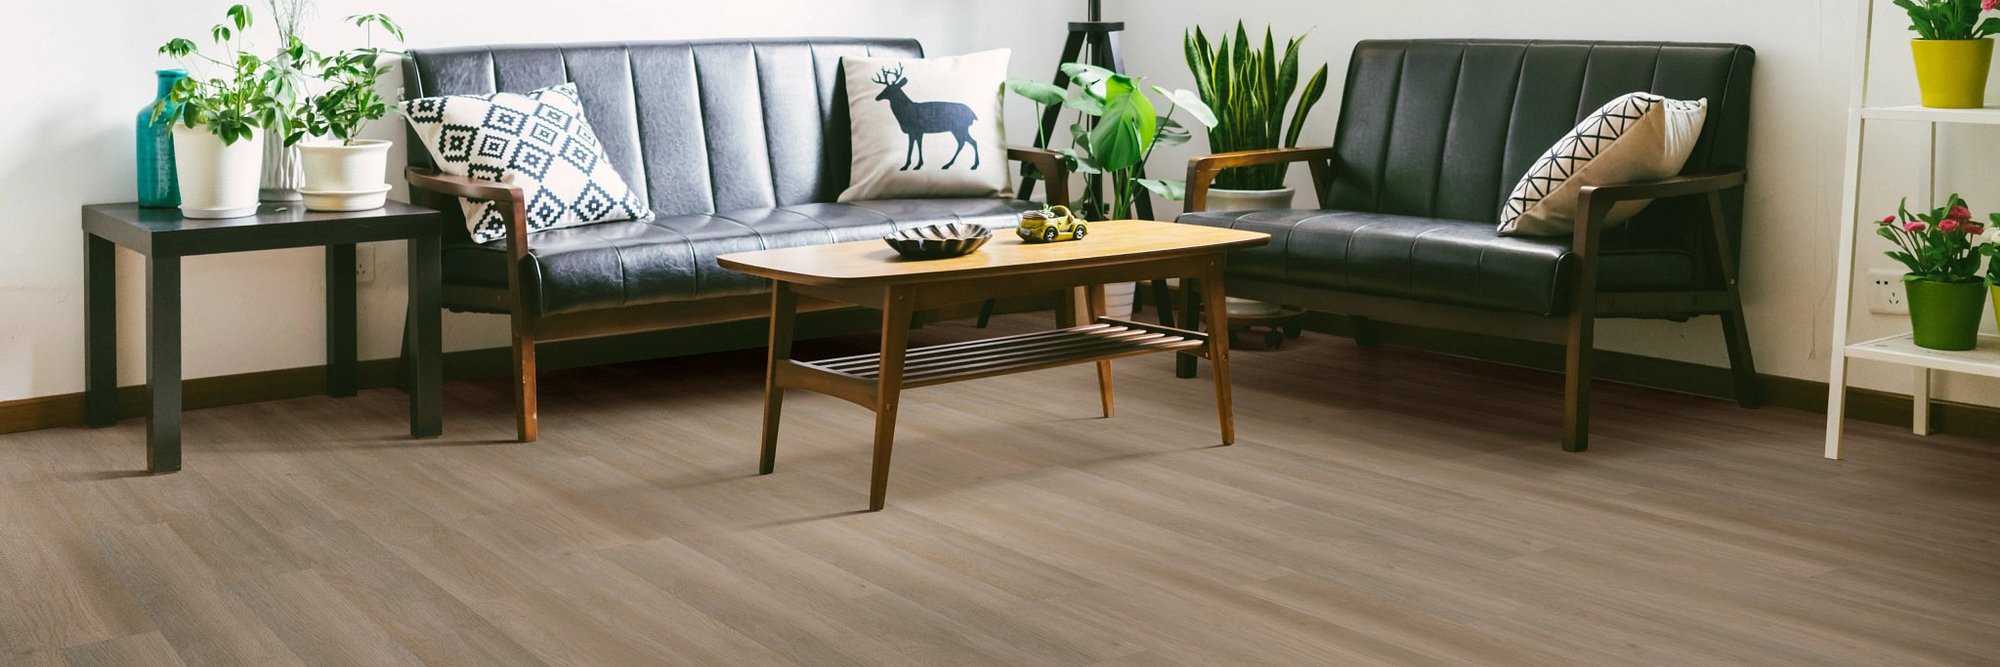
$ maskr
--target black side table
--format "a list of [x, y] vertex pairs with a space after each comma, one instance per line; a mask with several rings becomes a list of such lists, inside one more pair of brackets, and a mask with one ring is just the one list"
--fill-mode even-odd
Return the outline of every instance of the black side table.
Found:
[[186, 256], [303, 247], [324, 246], [326, 255], [327, 391], [332, 396], [353, 396], [357, 389], [356, 243], [406, 239], [409, 245], [409, 300], [405, 329], [405, 373], [410, 392], [412, 437], [441, 435], [440, 249], [441, 217], [433, 210], [391, 201], [381, 209], [357, 212], [306, 212], [301, 204], [264, 205], [255, 216], [218, 220], [185, 219], [174, 209], [141, 208], [132, 203], [83, 206], [82, 215], [85, 245], [86, 423], [94, 427], [109, 426], [117, 421], [116, 272], [114, 243], [146, 256], [148, 427], [148, 472], [169, 472], [181, 469], [180, 420], [182, 408], [181, 327], [181, 258]]

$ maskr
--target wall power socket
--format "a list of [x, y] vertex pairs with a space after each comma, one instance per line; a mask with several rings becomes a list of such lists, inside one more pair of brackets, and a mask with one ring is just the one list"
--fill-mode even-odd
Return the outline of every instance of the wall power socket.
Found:
[[1910, 312], [1903, 280], [1903, 272], [1885, 269], [1874, 269], [1867, 272], [1868, 281], [1867, 286], [1870, 313], [1886, 315], [1908, 315]]

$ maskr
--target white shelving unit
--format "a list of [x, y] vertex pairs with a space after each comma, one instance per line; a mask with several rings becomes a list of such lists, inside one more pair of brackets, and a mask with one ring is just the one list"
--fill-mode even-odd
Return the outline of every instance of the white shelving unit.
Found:
[[1857, 239], [1863, 229], [1860, 217], [1860, 190], [1866, 133], [1870, 121], [1929, 124], [1929, 169], [1922, 174], [1922, 190], [1928, 200], [1926, 208], [1936, 207], [1937, 127], [1950, 124], [2000, 125], [2000, 108], [1968, 109], [1932, 109], [1915, 105], [1867, 106], [1876, 0], [1863, 0], [1860, 4], [1859, 66], [1853, 87], [1847, 136], [1845, 187], [1842, 222], [1849, 227], [1841, 236], [1837, 277], [1825, 451], [1825, 458], [1840, 459], [1849, 361], [1860, 360], [1898, 365], [1913, 369], [1913, 432], [1926, 436], [1930, 429], [1930, 392], [1934, 373], [1941, 371], [2000, 377], [2000, 336], [1982, 335], [1976, 350], [1961, 352], [1944, 352], [1917, 347], [1906, 334], [1849, 344]]

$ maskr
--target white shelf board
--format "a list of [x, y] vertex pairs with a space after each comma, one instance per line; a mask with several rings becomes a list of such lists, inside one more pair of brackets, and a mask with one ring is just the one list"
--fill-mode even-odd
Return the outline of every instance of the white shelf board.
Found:
[[1850, 345], [1845, 354], [1852, 359], [1860, 359], [2000, 378], [2000, 336], [1985, 334], [1980, 335], [1976, 349], [1968, 351], [1941, 351], [1917, 347], [1909, 333]]
[[1974, 109], [1945, 109], [1929, 108], [1918, 105], [1904, 105], [1900, 106], [1881, 106], [1863, 107], [1862, 118], [1938, 123], [1971, 124], [2000, 124], [2000, 107], [1989, 107]]

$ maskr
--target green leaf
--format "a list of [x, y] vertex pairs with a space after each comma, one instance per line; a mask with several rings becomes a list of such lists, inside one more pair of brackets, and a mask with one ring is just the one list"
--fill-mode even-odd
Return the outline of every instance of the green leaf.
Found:
[[1179, 180], [1145, 179], [1136, 179], [1136, 183], [1162, 198], [1174, 201], [1184, 200], [1186, 187], [1185, 181]]
[[1213, 127], [1217, 124], [1218, 119], [1214, 111], [1203, 101], [1198, 93], [1184, 89], [1169, 90], [1156, 85], [1151, 88], [1179, 108], [1187, 110], [1196, 120], [1206, 127]]
[[252, 17], [250, 11], [247, 6], [240, 4], [231, 6], [225, 13], [230, 19], [238, 31], [248, 30], [252, 23]]
[[1065, 98], [1065, 90], [1047, 82], [1028, 79], [1007, 79], [1005, 83], [1008, 90], [1020, 96], [1045, 106], [1052, 106], [1062, 104]]
[[1082, 87], [1091, 87], [1116, 73], [1101, 67], [1080, 63], [1065, 63], [1058, 69], [1070, 77], [1074, 83]]

